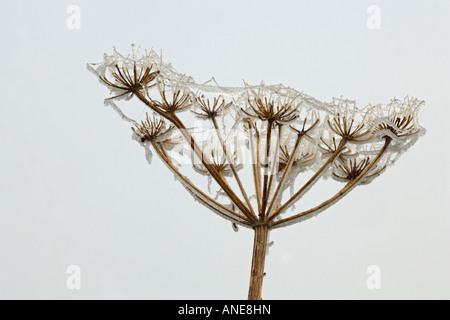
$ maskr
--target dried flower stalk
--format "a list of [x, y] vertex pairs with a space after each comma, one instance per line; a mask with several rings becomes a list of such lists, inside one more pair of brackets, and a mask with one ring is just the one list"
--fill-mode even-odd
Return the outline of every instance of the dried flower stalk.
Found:
[[[224, 88], [209, 82], [202, 85], [195, 83], [192, 78], [178, 73], [168, 64], [163, 63], [160, 57], [152, 51], [139, 55], [133, 47], [131, 55], [125, 57], [116, 52], [112, 56], [105, 55], [103, 63], [87, 65], [112, 92], [113, 96], [107, 99], [109, 104], [134, 96], [141, 101], [147, 110], [144, 119], [134, 119], [132, 129], [137, 139], [148, 152], [152, 148], [194, 198], [212, 211], [232, 222], [234, 229], [238, 225], [253, 229], [255, 236], [248, 299], [261, 299], [263, 275], [268, 235], [270, 230], [302, 221], [324, 210], [347, 194], [350, 190], [359, 184], [367, 184], [379, 175], [426, 131], [417, 123], [417, 112], [423, 101], [408, 97], [403, 100], [394, 99], [385, 105], [371, 105], [359, 109], [354, 101], [335, 97], [329, 104], [319, 101], [305, 94], [280, 85], [270, 86], [262, 83], [258, 86], [246, 85], [242, 88]], [[321, 177], [330, 177], [346, 183], [337, 194], [311, 209], [298, 213], [287, 213]], [[189, 151], [190, 156], [186, 157], [197, 173], [205, 175], [211, 183], [206, 190], [195, 184], [184, 174], [177, 157], [181, 150]], [[207, 138], [198, 137], [182, 116], [186, 112], [203, 121], [210, 132]], [[251, 182], [242, 180], [240, 172], [248, 167], [253, 178]], [[240, 151], [242, 147], [249, 153], [248, 163], [243, 163]], [[309, 179], [299, 179], [300, 173], [312, 171]], [[286, 194], [288, 189], [294, 190], [290, 195]], [[116, 111], [121, 109], [114, 104]]]

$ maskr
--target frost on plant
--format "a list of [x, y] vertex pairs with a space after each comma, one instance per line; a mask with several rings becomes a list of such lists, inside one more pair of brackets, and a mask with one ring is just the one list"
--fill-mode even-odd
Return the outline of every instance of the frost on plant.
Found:
[[[102, 63], [87, 66], [112, 93], [104, 102], [110, 106], [125, 120], [131, 123], [134, 139], [145, 148], [147, 159], [155, 152], [176, 178], [198, 202], [231, 222], [235, 231], [238, 225], [255, 229], [255, 252], [266, 251], [268, 231], [304, 220], [324, 210], [342, 198], [357, 185], [369, 183], [389, 168], [425, 131], [418, 123], [417, 114], [424, 102], [416, 98], [393, 99], [387, 103], [358, 106], [354, 100], [334, 98], [329, 102], [322, 102], [304, 93], [280, 84], [276, 85], [244, 83], [243, 87], [221, 87], [213, 79], [203, 84], [196, 83], [191, 77], [179, 73], [152, 50], [141, 53], [133, 45], [131, 54], [124, 56], [114, 50], [112, 55], [105, 54]], [[340, 192], [307, 210], [296, 212], [295, 206], [316, 182], [327, 177], [343, 183]], [[260, 254], [254, 254], [250, 289], [249, 298], [259, 298], [262, 280]], [[127, 111], [128, 100], [133, 99], [142, 104], [145, 112], [132, 118]], [[195, 182], [193, 175], [204, 176], [207, 185], [201, 186]], [[260, 241], [262, 248], [256, 246]]]

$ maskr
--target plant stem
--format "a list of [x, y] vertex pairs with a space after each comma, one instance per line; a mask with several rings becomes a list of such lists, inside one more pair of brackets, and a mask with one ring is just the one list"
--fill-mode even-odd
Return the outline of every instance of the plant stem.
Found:
[[[277, 168], [279, 161], [279, 153], [281, 137], [282, 125], [278, 125], [278, 137], [276, 141], [275, 149], [275, 153], [273, 158], [270, 170], [270, 176], [267, 190], [268, 190], [267, 196], [266, 199], [265, 209], [267, 209], [267, 207], [269, 203], [269, 197], [276, 168]], [[264, 219], [268, 216], [270, 212], [267, 210], [266, 211], [268, 212], [264, 212], [264, 214], [263, 219]]]
[[253, 228], [254, 230], [254, 238], [253, 253], [251, 271], [249, 289], [248, 300], [261, 300], [262, 287], [264, 274], [264, 268], [267, 245], [269, 228], [267, 225], [258, 225]]
[[268, 121], [267, 127], [266, 142], [266, 149], [264, 165], [265, 166], [263, 184], [262, 209], [260, 213], [261, 216], [264, 217], [265, 212], [267, 204], [268, 196], [268, 187], [269, 163], [270, 147], [271, 143], [272, 127], [272, 121]]
[[[251, 120], [247, 119], [249, 127], [250, 152], [252, 161], [253, 173], [256, 197], [258, 207], [258, 211], [260, 214], [261, 210], [261, 198], [260, 183], [259, 160], [259, 148], [257, 145], [256, 151], [255, 149], [255, 145], [252, 127], [253, 129], [253, 124]], [[258, 137], [258, 132], [255, 128], [255, 133], [256, 137]], [[258, 140], [258, 144], [259, 146], [259, 139], [257, 138]]]

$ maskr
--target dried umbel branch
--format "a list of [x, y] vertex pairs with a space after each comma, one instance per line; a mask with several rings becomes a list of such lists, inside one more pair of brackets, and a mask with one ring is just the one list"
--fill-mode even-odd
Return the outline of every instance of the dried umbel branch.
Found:
[[[198, 84], [191, 78], [178, 73], [153, 51], [140, 55], [133, 47], [131, 56], [123, 56], [116, 52], [111, 55], [105, 55], [103, 63], [87, 65], [110, 90], [114, 96], [106, 99], [122, 117], [134, 124], [132, 129], [134, 136], [149, 153], [154, 150], [194, 199], [232, 223], [234, 229], [239, 225], [253, 229], [255, 233], [249, 292], [248, 299], [260, 299], [268, 234], [270, 230], [305, 220], [328, 208], [359, 184], [366, 184], [382, 173], [426, 131], [417, 122], [417, 113], [423, 102], [415, 98], [393, 99], [389, 103], [357, 107], [355, 101], [334, 97], [331, 102], [321, 102], [303, 93], [281, 85], [270, 86], [263, 83], [253, 86], [246, 83], [242, 88], [220, 87], [212, 80], [204, 84]], [[298, 213], [290, 212], [315, 183], [328, 176], [342, 182], [345, 186], [335, 195], [312, 208]], [[143, 104], [143, 116], [133, 119], [124, 116], [125, 105], [117, 106], [112, 100], [128, 99], [134, 96]], [[192, 165], [195, 170], [190, 173], [207, 176], [208, 188], [193, 183], [185, 172], [184, 164]], [[254, 178], [242, 180], [246, 172]]]

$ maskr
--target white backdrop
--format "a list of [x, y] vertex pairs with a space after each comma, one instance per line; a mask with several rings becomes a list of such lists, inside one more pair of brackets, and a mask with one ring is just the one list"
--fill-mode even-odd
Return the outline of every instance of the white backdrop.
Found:
[[[263, 299], [450, 299], [449, 138], [448, 124], [450, 113], [450, 3], [444, 0], [424, 1], [250, 1], [242, 0], [220, 1], [56, 1], [0, 1], [0, 16], [2, 45], [0, 139], [0, 298], [42, 298], [79, 299], [83, 298], [208, 299], [245, 299], [247, 295], [253, 234], [250, 230], [233, 231], [229, 223], [194, 202], [156, 157], [150, 167], [145, 160], [143, 150], [131, 137], [131, 129], [112, 110], [103, 107], [103, 100], [109, 93], [86, 69], [86, 62], [100, 62], [104, 52], [111, 53], [114, 45], [121, 52], [128, 53], [132, 44], [163, 51], [164, 59], [172, 63], [176, 69], [202, 82], [214, 76], [222, 86], [241, 86], [243, 78], [250, 83], [283, 83], [325, 101], [340, 95], [356, 100], [360, 104], [387, 102], [393, 97], [415, 96], [427, 101], [420, 113], [420, 122], [428, 131], [395, 165], [369, 185], [359, 187], [337, 204], [315, 218], [300, 224], [273, 231], [270, 239], [275, 242], [267, 258]], [[81, 271], [81, 290], [69, 290], [66, 284], [69, 265], [78, 265]], [[382, 288], [370, 291], [366, 285], [370, 265], [380, 266]], [[371, 29], [373, 11], [366, 11], [371, 4], [379, 8], [379, 28]], [[80, 14], [79, 29], [67, 28], [76, 26], [69, 5], [75, 5]]]

